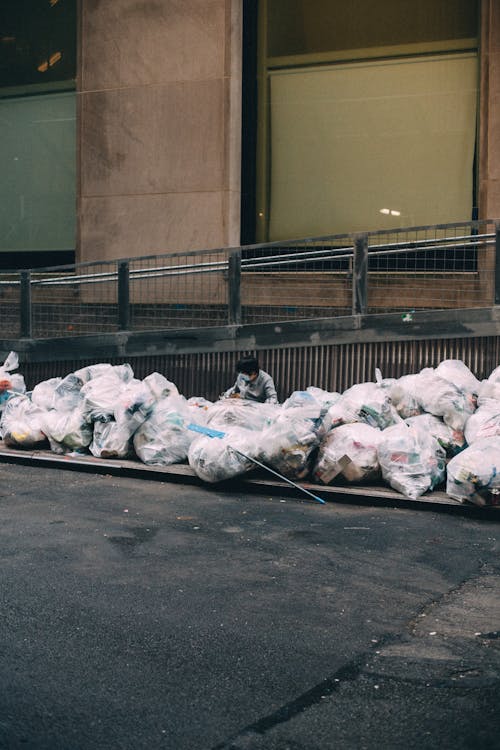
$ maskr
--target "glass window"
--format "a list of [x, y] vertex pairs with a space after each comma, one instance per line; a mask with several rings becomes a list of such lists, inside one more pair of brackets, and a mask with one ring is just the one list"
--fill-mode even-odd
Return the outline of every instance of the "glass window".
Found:
[[0, 10], [0, 167], [2, 178], [0, 185], [0, 266], [13, 268], [71, 262], [74, 258], [76, 211], [76, 100], [75, 87], [76, 53], [76, 0], [2, 0]]
[[384, 4], [365, 0], [262, 0], [259, 22], [256, 187], [256, 240], [261, 241], [467, 220], [473, 216], [478, 74], [477, 45], [479, 3], [475, 0], [385, 0]]

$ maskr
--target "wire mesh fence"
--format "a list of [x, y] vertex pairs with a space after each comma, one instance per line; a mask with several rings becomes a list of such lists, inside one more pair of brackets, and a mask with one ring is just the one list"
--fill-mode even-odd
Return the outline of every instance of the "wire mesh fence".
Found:
[[18, 272], [6, 272], [0, 279], [0, 310], [3, 322], [12, 337], [37, 338], [69, 337], [124, 330], [147, 331], [241, 324], [263, 323], [364, 314], [481, 307], [500, 304], [500, 221], [487, 220], [473, 222], [324, 237], [232, 248], [186, 252]]

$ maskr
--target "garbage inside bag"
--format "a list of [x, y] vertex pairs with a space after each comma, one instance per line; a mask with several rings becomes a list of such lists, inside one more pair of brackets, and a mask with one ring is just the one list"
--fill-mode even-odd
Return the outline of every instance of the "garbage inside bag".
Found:
[[138, 428], [148, 418], [152, 411], [155, 403], [155, 399], [149, 387], [142, 382], [137, 380], [132, 380], [127, 383], [117, 396], [113, 414], [115, 421], [129, 431], [130, 438]]
[[17, 352], [11, 351], [0, 368], [0, 393], [7, 391], [12, 391], [23, 394], [26, 393], [26, 387], [23, 375], [19, 373], [12, 373], [12, 371], [18, 368], [19, 362]]
[[93, 437], [93, 426], [87, 420], [82, 406], [70, 411], [61, 411], [53, 409], [44, 411], [41, 417], [41, 422], [42, 428], [49, 441], [51, 450], [56, 453], [60, 454], [72, 452], [84, 452], [91, 442]]
[[55, 377], [39, 383], [33, 388], [31, 395], [31, 399], [33, 403], [41, 408], [46, 410], [56, 408], [55, 400], [56, 400], [55, 392], [57, 387], [59, 386], [63, 379], [60, 377]]
[[318, 399], [309, 389], [305, 391], [294, 391], [283, 403], [281, 408], [285, 409], [306, 406], [312, 404], [317, 403]]
[[220, 426], [223, 430], [228, 427], [235, 426], [243, 427], [249, 430], [259, 431], [270, 425], [281, 411], [281, 406], [269, 403], [261, 403], [245, 399], [224, 399], [216, 402], [207, 408], [206, 413], [206, 424], [213, 427]]
[[255, 438], [256, 432], [237, 427], [232, 427], [222, 438], [204, 436], [196, 437], [189, 449], [188, 458], [189, 464], [199, 478], [210, 483], [220, 482], [247, 473], [254, 468], [254, 463], [237, 451], [240, 450], [251, 458], [256, 458], [258, 451], [258, 445]]
[[393, 405], [387, 389], [376, 383], [367, 382], [354, 385], [345, 391], [340, 398], [328, 411], [328, 417], [331, 421], [332, 428], [345, 424], [357, 422], [363, 422], [377, 428], [382, 429], [402, 421]]
[[433, 368], [424, 368], [418, 375], [415, 381], [415, 389], [419, 404], [424, 411], [443, 418], [444, 422], [456, 430], [463, 431], [467, 420], [474, 411], [476, 407], [475, 399], [469, 394], [463, 391], [453, 383], [437, 375]]
[[401, 417], [405, 419], [422, 414], [424, 410], [420, 403], [418, 396], [418, 390], [419, 374], [409, 374], [401, 377], [394, 382], [389, 387], [389, 395], [392, 403]]
[[404, 422], [397, 425], [392, 426], [383, 431], [381, 440], [378, 446], [378, 457], [384, 479], [395, 489], [410, 498], [416, 499], [427, 491], [433, 489], [445, 479], [445, 452], [434, 436], [424, 429], [415, 425], [409, 425]]
[[338, 426], [329, 432], [321, 443], [317, 460], [313, 473], [314, 479], [324, 484], [330, 484], [340, 474], [346, 481], [354, 483], [378, 478], [380, 474], [380, 468], [377, 451], [377, 447], [382, 437], [382, 433], [379, 429], [363, 423], [352, 423]]
[[83, 403], [83, 396], [81, 391], [83, 383], [74, 373], [70, 373], [63, 378], [59, 384], [54, 388], [53, 408], [63, 411], [68, 411], [80, 407]]
[[42, 430], [42, 424], [41, 420], [43, 412], [39, 407], [32, 403], [28, 396], [21, 394], [12, 394], [5, 404], [0, 421], [0, 433], [6, 445], [12, 447], [20, 448], [28, 450], [37, 447], [46, 442], [46, 437]]
[[102, 422], [97, 421], [93, 427], [93, 438], [89, 448], [90, 452], [96, 457], [101, 458], [127, 458], [133, 455], [130, 431], [124, 426], [114, 421]]
[[466, 441], [469, 446], [481, 439], [500, 435], [500, 402], [492, 398], [482, 400], [481, 404], [475, 412], [468, 419], [465, 426], [465, 437]]
[[187, 460], [189, 447], [197, 435], [186, 427], [192, 420], [192, 409], [181, 396], [171, 396], [156, 403], [151, 414], [135, 433], [133, 437], [133, 443], [135, 451], [140, 460], [149, 465], [169, 465], [182, 462]]
[[272, 424], [262, 432], [261, 440], [262, 450], [259, 457], [261, 461], [286, 477], [293, 479], [301, 479], [306, 477], [310, 471], [313, 451], [318, 447], [322, 436], [323, 420], [317, 416], [319, 412], [317, 404], [312, 411], [308, 407], [284, 409]]
[[115, 405], [120, 394], [125, 388], [125, 383], [113, 369], [112, 370], [89, 380], [81, 388], [81, 394], [84, 400], [84, 407], [90, 421], [110, 421], [114, 416]]
[[449, 458], [455, 455], [466, 447], [466, 440], [463, 432], [459, 430], [454, 430], [444, 422], [442, 418], [426, 413], [408, 418], [405, 420], [408, 425], [413, 425], [420, 429], [426, 430], [437, 439], [438, 442], [444, 450], [447, 457]]
[[463, 503], [470, 502], [478, 506], [491, 505], [498, 505], [500, 500], [500, 436], [496, 435], [492, 437], [479, 439], [448, 462], [446, 491], [449, 496]]
[[178, 396], [179, 394], [178, 390], [175, 384], [171, 382], [164, 376], [158, 372], [154, 372], [144, 378], [142, 382], [149, 388], [155, 400], [159, 401], [170, 396]]
[[306, 388], [306, 392], [313, 396], [320, 404], [328, 409], [329, 407], [334, 405], [340, 398], [341, 394], [337, 392], [330, 392], [314, 386], [309, 386]]
[[86, 383], [90, 380], [113, 371], [113, 366], [108, 363], [99, 363], [81, 368], [73, 373], [75, 377], [82, 381], [82, 384]]
[[463, 361], [455, 359], [448, 359], [440, 362], [435, 370], [435, 374], [454, 384], [475, 403], [480, 387], [480, 382]]

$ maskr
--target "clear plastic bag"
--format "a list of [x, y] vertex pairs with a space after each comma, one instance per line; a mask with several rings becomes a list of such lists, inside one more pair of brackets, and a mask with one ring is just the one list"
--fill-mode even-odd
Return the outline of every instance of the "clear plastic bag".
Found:
[[454, 430], [444, 422], [442, 418], [426, 413], [405, 419], [406, 424], [415, 426], [419, 429], [427, 431], [436, 438], [438, 442], [444, 450], [448, 458], [453, 456], [464, 449], [466, 443], [464, 433], [458, 430]]
[[127, 428], [113, 421], [106, 422], [95, 422], [93, 429], [93, 438], [89, 447], [90, 451], [95, 457], [102, 458], [127, 458], [133, 455], [130, 432]]
[[466, 441], [469, 446], [481, 439], [488, 438], [500, 435], [500, 402], [493, 399], [485, 399], [474, 413], [468, 419], [465, 426], [465, 437]]
[[30, 450], [46, 442], [46, 438], [42, 428], [42, 420], [43, 412], [39, 407], [32, 403], [28, 396], [21, 394], [15, 394], [10, 397], [5, 404], [0, 422], [0, 433], [7, 446]]
[[18, 368], [18, 356], [16, 352], [11, 351], [0, 368], [0, 392], [11, 391], [18, 393], [25, 394], [26, 392], [26, 387], [23, 375], [19, 373], [12, 374], [12, 371]]
[[328, 433], [321, 443], [317, 461], [313, 473], [314, 479], [324, 484], [330, 484], [339, 474], [346, 480], [353, 483], [377, 479], [380, 474], [377, 447], [382, 437], [382, 433], [379, 429], [363, 423], [353, 423], [336, 427]]
[[328, 417], [333, 428], [343, 424], [363, 422], [373, 427], [383, 429], [402, 420], [393, 406], [387, 389], [376, 383], [368, 382], [355, 385], [345, 391], [340, 398], [328, 411]]
[[263, 431], [261, 439], [262, 449], [260, 460], [278, 472], [289, 478], [301, 479], [307, 476], [310, 470], [313, 451], [318, 447], [322, 436], [323, 420], [316, 415], [319, 413], [316, 405], [311, 414], [309, 407], [285, 409], [269, 427]]
[[216, 402], [207, 408], [206, 415], [206, 424], [212, 427], [220, 426], [223, 429], [236, 426], [243, 427], [249, 430], [260, 431], [271, 424], [274, 419], [280, 414], [281, 407], [275, 404], [261, 403], [245, 399], [234, 399], [228, 398]]
[[81, 407], [70, 411], [60, 411], [52, 409], [44, 412], [41, 418], [41, 422], [42, 428], [49, 441], [51, 450], [56, 453], [62, 454], [72, 452], [85, 452], [92, 440], [93, 436], [93, 427], [88, 422]]
[[480, 386], [480, 382], [472, 372], [462, 360], [452, 359], [448, 359], [440, 362], [435, 371], [436, 375], [445, 379], [452, 383], [471, 398], [475, 400], [478, 394]]
[[476, 403], [470, 394], [463, 391], [453, 383], [437, 375], [433, 368], [424, 368], [419, 374], [416, 384], [416, 392], [419, 403], [424, 411], [443, 418], [444, 422], [455, 430], [464, 431], [466, 421], [476, 408]]
[[433, 435], [415, 425], [408, 425], [404, 422], [388, 428], [383, 431], [381, 440], [378, 446], [378, 457], [384, 479], [395, 489], [410, 498], [416, 499], [427, 491], [433, 489], [445, 479], [445, 452]]
[[148, 387], [157, 402], [170, 396], [178, 396], [179, 394], [177, 386], [160, 373], [154, 372], [144, 378], [142, 382]]
[[117, 401], [121, 393], [125, 388], [125, 383], [116, 373], [114, 369], [104, 374], [91, 379], [84, 384], [81, 388], [81, 394], [84, 400], [84, 409], [90, 421], [100, 421], [104, 422], [109, 421], [114, 417], [114, 412]]
[[215, 483], [236, 477], [247, 473], [254, 468], [253, 462], [240, 453], [238, 449], [251, 458], [255, 458], [258, 450], [255, 439], [255, 432], [241, 428], [234, 427], [221, 438], [204, 436], [198, 437], [193, 441], [189, 449], [188, 458], [189, 464], [199, 478], [210, 483]]
[[143, 463], [150, 465], [169, 465], [186, 461], [190, 445], [196, 437], [196, 433], [187, 428], [191, 421], [191, 413], [192, 409], [181, 396], [171, 396], [156, 403], [151, 414], [135, 433], [133, 437], [133, 443], [136, 454]]
[[479, 439], [448, 462], [446, 491], [449, 496], [463, 503], [468, 502], [481, 506], [488, 505], [497, 505], [500, 497], [500, 436]]
[[62, 377], [55, 377], [39, 383], [34, 387], [31, 393], [31, 399], [33, 403], [41, 408], [46, 410], [54, 408], [55, 393], [56, 389], [62, 381]]

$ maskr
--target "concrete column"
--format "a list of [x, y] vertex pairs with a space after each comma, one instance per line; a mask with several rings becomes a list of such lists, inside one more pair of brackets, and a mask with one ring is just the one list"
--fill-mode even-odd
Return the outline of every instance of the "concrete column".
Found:
[[80, 0], [79, 23], [78, 107], [79, 117], [79, 234], [78, 261], [102, 260], [239, 244], [240, 212], [241, 52], [241, 0]]

